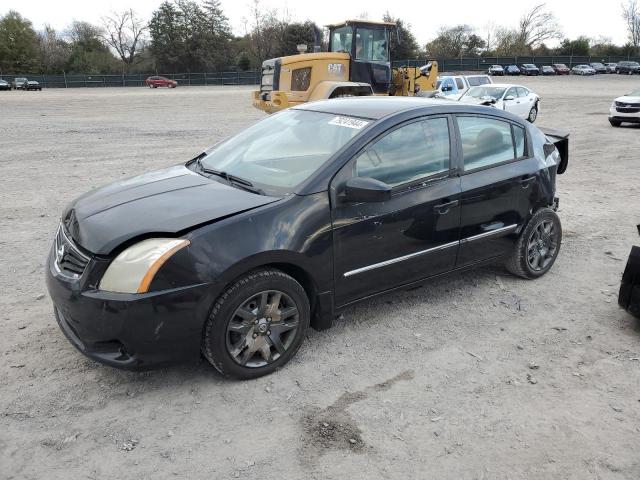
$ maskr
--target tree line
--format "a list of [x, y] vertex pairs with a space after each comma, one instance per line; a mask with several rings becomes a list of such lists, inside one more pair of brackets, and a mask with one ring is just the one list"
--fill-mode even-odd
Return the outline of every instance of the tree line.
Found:
[[[326, 42], [320, 27], [310, 20], [302, 22], [294, 21], [283, 11], [264, 8], [258, 0], [254, 0], [245, 20], [245, 34], [235, 36], [218, 0], [165, 0], [152, 14], [150, 19], [143, 19], [132, 9], [112, 13], [103, 17], [99, 25], [74, 20], [63, 32], [46, 25], [38, 32], [29, 20], [12, 9], [0, 17], [0, 74], [43, 74], [78, 73], [91, 74], [155, 72], [171, 73], [216, 71], [232, 69], [245, 70], [259, 67], [263, 59], [295, 54], [300, 43], [312, 47], [316, 41]], [[425, 45], [419, 45], [410, 25], [387, 12], [382, 20], [396, 22], [397, 26], [390, 38], [391, 57], [395, 60], [493, 56], [555, 55], [632, 56], [640, 54], [640, 8], [637, 0], [628, 0], [622, 6], [621, 15], [627, 30], [628, 42], [624, 45], [615, 45], [610, 39], [582, 36], [572, 39], [564, 38], [561, 28], [553, 14], [543, 3], [523, 13], [517, 25], [505, 26], [490, 24], [480, 28], [464, 24], [441, 27], [436, 36]]]

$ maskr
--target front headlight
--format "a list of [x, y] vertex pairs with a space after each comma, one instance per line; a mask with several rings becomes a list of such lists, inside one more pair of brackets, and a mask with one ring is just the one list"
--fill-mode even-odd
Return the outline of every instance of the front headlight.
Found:
[[108, 267], [99, 284], [99, 290], [121, 293], [143, 293], [147, 292], [155, 275], [162, 265], [175, 253], [190, 244], [189, 240], [182, 239], [160, 238], [152, 238], [140, 242], [126, 249], [118, 255]]

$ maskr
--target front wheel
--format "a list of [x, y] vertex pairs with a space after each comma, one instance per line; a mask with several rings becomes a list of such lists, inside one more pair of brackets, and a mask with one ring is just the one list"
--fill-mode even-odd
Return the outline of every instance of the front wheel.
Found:
[[224, 376], [242, 379], [256, 378], [271, 373], [287, 363], [297, 351], [303, 342], [310, 320], [310, 309], [309, 300], [303, 287], [295, 279], [279, 270], [271, 269], [253, 271], [236, 281], [216, 300], [203, 330], [202, 351], [209, 362]]
[[536, 103], [531, 109], [528, 115], [527, 119], [530, 123], [534, 123], [537, 118], [538, 112], [538, 108]]
[[609, 123], [614, 127], [620, 127], [622, 123], [621, 121], [609, 119]]
[[517, 241], [514, 251], [506, 264], [506, 268], [513, 274], [528, 279], [538, 278], [548, 272], [556, 260], [561, 246], [562, 232], [560, 220], [556, 212], [548, 208], [544, 208], [535, 213]]

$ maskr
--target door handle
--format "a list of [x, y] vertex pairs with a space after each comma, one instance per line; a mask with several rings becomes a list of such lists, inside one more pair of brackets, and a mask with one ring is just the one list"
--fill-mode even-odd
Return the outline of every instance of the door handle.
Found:
[[434, 211], [438, 214], [443, 215], [449, 212], [450, 209], [457, 206], [460, 202], [458, 200], [454, 200], [449, 202], [437, 205], [434, 207]]
[[521, 185], [523, 189], [529, 188], [528, 187], [529, 185], [535, 181], [536, 177], [534, 176], [529, 176], [531, 177], [526, 177], [521, 179]]

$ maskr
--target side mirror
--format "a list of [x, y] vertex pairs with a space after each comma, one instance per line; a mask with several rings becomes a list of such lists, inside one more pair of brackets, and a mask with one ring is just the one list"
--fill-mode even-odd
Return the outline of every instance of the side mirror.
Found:
[[354, 177], [346, 181], [344, 201], [357, 203], [361, 202], [368, 203], [383, 202], [389, 200], [391, 196], [392, 187], [384, 182], [368, 177]]
[[515, 97], [513, 95], [509, 95], [504, 98], [505, 101], [511, 101], [515, 100]]

